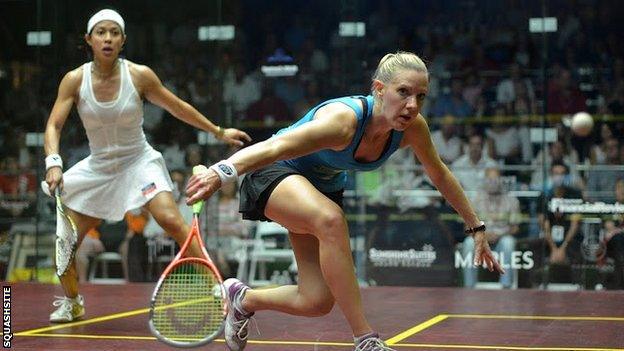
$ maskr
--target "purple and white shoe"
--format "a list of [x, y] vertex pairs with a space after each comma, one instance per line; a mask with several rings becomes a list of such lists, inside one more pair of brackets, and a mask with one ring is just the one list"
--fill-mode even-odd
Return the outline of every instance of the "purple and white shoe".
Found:
[[245, 293], [249, 288], [249, 287], [237, 279], [231, 278], [224, 281], [224, 286], [229, 307], [225, 322], [225, 339], [228, 349], [232, 351], [242, 351], [245, 347], [247, 343], [249, 322], [254, 313], [243, 314], [240, 310], [240, 306]]

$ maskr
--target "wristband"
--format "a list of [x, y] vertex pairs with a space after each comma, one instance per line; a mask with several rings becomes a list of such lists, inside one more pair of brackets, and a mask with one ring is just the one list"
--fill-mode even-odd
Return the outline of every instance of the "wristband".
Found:
[[49, 154], [45, 159], [46, 171], [50, 169], [50, 168], [57, 167], [63, 168], [63, 164], [61, 156], [58, 154]]
[[476, 233], [476, 232], [485, 231], [486, 229], [485, 223], [482, 221], [481, 221], [479, 226], [468, 228], [464, 231], [465, 234], [470, 235]]
[[238, 175], [236, 169], [232, 163], [228, 160], [222, 160], [210, 166], [209, 169], [215, 171], [219, 177], [222, 183], [221, 185], [234, 182], [238, 180]]

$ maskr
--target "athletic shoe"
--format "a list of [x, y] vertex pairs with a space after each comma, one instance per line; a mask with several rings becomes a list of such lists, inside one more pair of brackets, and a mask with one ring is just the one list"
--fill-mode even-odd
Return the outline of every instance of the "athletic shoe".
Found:
[[84, 301], [83, 297], [79, 294], [76, 298], [72, 298], [55, 296], [57, 299], [53, 302], [53, 306], [59, 307], [55, 311], [50, 314], [50, 322], [57, 323], [62, 323], [71, 322], [81, 317], [85, 314]]
[[385, 342], [380, 339], [378, 334], [372, 332], [370, 335], [359, 341], [359, 342], [356, 346], [354, 351], [396, 351], [388, 347]]
[[249, 322], [254, 313], [244, 314], [239, 311], [241, 303], [245, 293], [249, 288], [249, 287], [237, 279], [233, 278], [229, 278], [223, 283], [228, 301], [228, 311], [225, 322], [225, 339], [227, 347], [232, 351], [240, 351], [244, 349], [247, 343]]

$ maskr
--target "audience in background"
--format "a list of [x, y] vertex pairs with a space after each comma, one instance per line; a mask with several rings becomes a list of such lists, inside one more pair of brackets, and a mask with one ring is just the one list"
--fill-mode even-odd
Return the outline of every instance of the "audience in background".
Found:
[[[486, 237], [494, 252], [498, 253], [499, 260], [506, 270], [505, 274], [500, 276], [500, 282], [503, 288], [511, 288], [514, 282], [515, 270], [511, 268], [511, 261], [516, 241], [515, 237], [518, 233], [521, 213], [518, 199], [508, 193], [503, 184], [499, 168], [486, 168], [485, 173], [485, 181], [473, 201], [475, 210], [486, 224]], [[478, 270], [470, 265], [463, 268], [464, 286], [472, 288], [477, 284]], [[474, 240], [472, 236], [467, 236], [462, 245], [462, 253], [464, 257], [469, 257], [474, 249]]]

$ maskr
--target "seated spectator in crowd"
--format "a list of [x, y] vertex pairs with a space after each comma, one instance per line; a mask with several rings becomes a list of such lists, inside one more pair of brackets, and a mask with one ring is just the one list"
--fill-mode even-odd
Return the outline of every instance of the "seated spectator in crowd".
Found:
[[245, 121], [250, 122], [255, 129], [251, 128], [247, 131], [254, 140], [259, 141], [267, 139], [269, 137], [282, 126], [292, 120], [292, 116], [285, 102], [280, 98], [275, 95], [274, 90], [271, 84], [265, 82], [262, 88], [261, 98], [257, 101], [249, 106], [245, 115], [246, 117]]
[[191, 98], [191, 102], [194, 107], [203, 114], [208, 116], [213, 115], [214, 111], [211, 111], [211, 105], [217, 105], [219, 98], [215, 92], [212, 84], [208, 75], [203, 67], [200, 66], [195, 68], [194, 73], [192, 77], [186, 86]]
[[512, 63], [510, 67], [509, 77], [502, 80], [498, 83], [496, 90], [496, 97], [497, 103], [503, 105], [509, 110], [511, 110], [516, 99], [520, 95], [525, 94], [532, 102], [535, 98], [535, 95], [532, 82], [529, 78], [523, 77], [521, 66], [517, 63]]
[[475, 70], [471, 69], [467, 74], [465, 86], [462, 95], [465, 101], [470, 105], [473, 110], [478, 110], [478, 105], [479, 99], [482, 98], [484, 87], [483, 79], [479, 76]]
[[119, 247], [119, 251], [122, 257], [122, 266], [125, 279], [131, 282], [142, 282], [147, 281], [147, 266], [148, 262], [147, 253], [147, 245], [145, 236], [143, 235], [147, 222], [150, 217], [149, 212], [143, 208], [126, 212], [124, 219], [127, 225], [127, 230], [126, 235]]
[[[475, 210], [486, 224], [487, 228], [486, 235], [488, 242], [494, 251], [498, 253], [500, 263], [510, 265], [516, 241], [514, 236], [519, 233], [520, 211], [519, 202], [517, 198], [507, 193], [503, 186], [500, 175], [500, 171], [496, 168], [487, 168], [485, 181], [483, 186], [473, 201]], [[478, 270], [471, 265], [463, 269], [464, 286], [472, 288], [477, 284]], [[507, 272], [500, 276], [500, 282], [503, 288], [512, 288], [515, 273], [513, 269], [505, 267]], [[474, 247], [474, 240], [472, 236], [467, 236], [463, 242], [462, 251], [464, 258], [472, 254]]]
[[431, 137], [437, 151], [444, 163], [451, 164], [462, 155], [462, 141], [457, 135], [456, 119], [451, 115], [447, 115], [442, 118], [441, 124], [441, 128], [431, 133]]
[[513, 108], [514, 116], [518, 120], [514, 120], [517, 125], [521, 154], [521, 159], [522, 163], [529, 164], [533, 158], [533, 144], [530, 137], [531, 122], [531, 118], [535, 113], [535, 109], [525, 97], [519, 97], [515, 100]]
[[481, 188], [485, 175], [485, 169], [490, 168], [497, 167], [497, 163], [486, 155], [484, 155], [483, 148], [483, 140], [482, 136], [478, 134], [475, 134], [470, 137], [467, 152], [452, 163], [451, 169], [455, 176], [460, 182], [464, 189], [468, 191], [475, 191]]
[[575, 184], [570, 172], [569, 167], [564, 163], [560, 161], [556, 161], [550, 165], [549, 173], [546, 182], [546, 186], [544, 196], [548, 197], [552, 197], [556, 189], [558, 189], [568, 196], [565, 198], [572, 198], [579, 199], [583, 197], [580, 188]]
[[174, 127], [174, 129], [170, 131], [171, 136], [167, 144], [162, 152], [164, 158], [168, 168], [171, 169], [181, 169], [185, 167], [185, 143], [188, 143], [190, 139], [186, 139], [184, 130], [180, 127]]
[[223, 101], [224, 101], [226, 108], [226, 116], [234, 121], [237, 120], [244, 119], [247, 108], [252, 104], [260, 99], [260, 83], [251, 75], [247, 73], [245, 66], [241, 63], [237, 63], [234, 69], [235, 77], [233, 81], [224, 83]]
[[[608, 112], [614, 115], [619, 115], [624, 114], [624, 80], [619, 80], [616, 84], [612, 94], [607, 103]], [[621, 58], [618, 62], [622, 62]]]
[[219, 266], [221, 273], [225, 276], [232, 276], [236, 271], [236, 267], [232, 266], [233, 258], [242, 247], [239, 239], [244, 239], [248, 238], [251, 222], [244, 220], [239, 212], [238, 187], [236, 183], [228, 183], [223, 186], [220, 191], [217, 206], [217, 231], [209, 234], [207, 247], [214, 250], [213, 256], [216, 257], [216, 261]]
[[[609, 219], [604, 222], [605, 235], [604, 239], [607, 249], [606, 255], [612, 259], [614, 264], [614, 270], [612, 280], [606, 286], [613, 289], [624, 289], [624, 213], [616, 213]], [[615, 192], [616, 202], [620, 204], [624, 205], [624, 178], [620, 178], [616, 181]]]
[[79, 282], [82, 283], [86, 282], [88, 278], [89, 260], [92, 258], [105, 251], [105, 247], [100, 238], [101, 235], [97, 228], [93, 228], [88, 231], [82, 242], [76, 251], [75, 258]]
[[299, 76], [295, 75], [295, 76], [284, 77], [280, 79], [276, 80], [274, 88], [276, 96], [285, 102], [290, 112], [294, 111], [296, 103], [305, 97], [305, 90], [303, 85], [300, 81]]
[[[581, 238], [578, 235], [580, 226], [581, 216], [580, 214], [563, 213], [559, 211], [552, 212], [549, 206], [551, 199], [576, 198], [580, 198], [580, 191], [568, 185], [555, 181], [553, 187], [551, 195], [545, 197], [547, 202], [547, 212], [543, 224], [543, 230], [544, 236], [549, 252], [549, 264], [567, 264], [582, 261], [580, 249]], [[555, 164], [552, 168], [566, 167], [561, 164]]]
[[442, 117], [446, 115], [452, 115], [459, 118], [466, 118], [472, 116], [473, 110], [469, 103], [464, 100], [463, 95], [463, 84], [461, 80], [457, 78], [454, 78], [451, 83], [451, 89], [450, 93], [439, 96], [430, 112], [435, 117]]
[[302, 116], [315, 106], [321, 102], [322, 98], [321, 98], [319, 89], [320, 89], [318, 82], [315, 80], [310, 80], [305, 83], [305, 94], [303, 98], [296, 103], [293, 111], [295, 116]]
[[[615, 198], [613, 191], [616, 182], [622, 175], [622, 171], [618, 169], [609, 169], [607, 170], [597, 169], [595, 170], [590, 170], [587, 177], [586, 198], [591, 201], [598, 201], [613, 202]], [[620, 143], [617, 138], [612, 138], [606, 141], [606, 160], [605, 165], [616, 166], [622, 166], [622, 161], [620, 158]]]
[[17, 158], [12, 156], [8, 156], [3, 160], [3, 164], [0, 168], [0, 212], [2, 217], [19, 218], [26, 217], [34, 214], [36, 208], [35, 203], [37, 186], [35, 176], [32, 171], [28, 171], [20, 169]]
[[[554, 280], [571, 279], [578, 282], [578, 277], [572, 276], [565, 278], [570, 272], [570, 263], [578, 263], [582, 262], [581, 248], [582, 236], [579, 235], [581, 215], [573, 213], [564, 213], [560, 211], [552, 211], [550, 206], [552, 199], [578, 199], [582, 198], [581, 190], [570, 181], [569, 168], [562, 162], [556, 162], [551, 165], [549, 181], [545, 192], [539, 198], [540, 207], [546, 212], [539, 212], [538, 219], [543, 235], [542, 239], [536, 241], [533, 250], [537, 255], [542, 252], [545, 244], [546, 265], [535, 271], [535, 277], [545, 285]], [[551, 269], [554, 264], [559, 269]], [[541, 261], [537, 256], [537, 261]], [[546, 276], [542, 275], [547, 272]]]
[[547, 109], [548, 113], [561, 114], [572, 114], [581, 111], [587, 111], [586, 98], [580, 90], [577, 83], [573, 79], [569, 70], [565, 69], [561, 69], [553, 81], [548, 90]]
[[518, 129], [509, 121], [504, 120], [509, 117], [507, 111], [501, 104], [495, 111], [493, 123], [491, 128], [487, 128], [485, 133], [487, 137], [488, 152], [490, 157], [493, 159], [502, 161], [506, 164], [517, 164], [521, 158], [521, 147]]
[[599, 141], [591, 146], [590, 154], [590, 158], [591, 164], [605, 164], [607, 159], [606, 155], [607, 151], [607, 143], [610, 139], [614, 138], [614, 134], [611, 126], [607, 122], [600, 125]]
[[208, 163], [203, 160], [202, 149], [201, 145], [195, 144], [191, 144], [186, 147], [185, 154], [185, 169], [192, 169], [195, 165]]
[[547, 183], [549, 180], [549, 171], [553, 163], [561, 163], [565, 165], [569, 172], [570, 182], [576, 187], [582, 187], [582, 180], [579, 174], [576, 170], [576, 166], [579, 162], [577, 152], [574, 150], [570, 150], [563, 141], [559, 140], [548, 145], [548, 151], [545, 156], [542, 149], [532, 161], [532, 166], [539, 166], [533, 173], [531, 177], [531, 181], [530, 185], [532, 189], [538, 190], [542, 190], [544, 178], [545, 175]]

